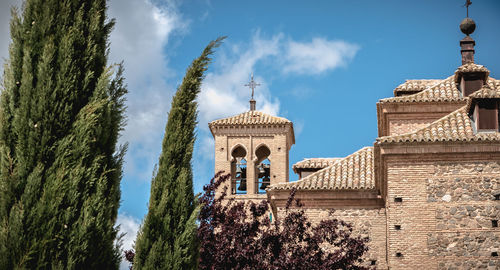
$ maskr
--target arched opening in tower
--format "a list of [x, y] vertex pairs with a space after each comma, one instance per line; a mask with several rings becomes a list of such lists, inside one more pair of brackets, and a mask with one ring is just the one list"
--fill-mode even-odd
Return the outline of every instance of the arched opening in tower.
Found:
[[246, 156], [246, 151], [243, 147], [239, 146], [232, 151], [231, 174], [231, 194], [247, 194], [247, 162], [245, 158]]
[[268, 147], [263, 145], [259, 147], [256, 151], [257, 162], [255, 164], [255, 173], [256, 179], [255, 183], [256, 185], [255, 189], [257, 194], [263, 194], [267, 193], [265, 189], [270, 185], [270, 180], [271, 162], [269, 158], [271, 153]]

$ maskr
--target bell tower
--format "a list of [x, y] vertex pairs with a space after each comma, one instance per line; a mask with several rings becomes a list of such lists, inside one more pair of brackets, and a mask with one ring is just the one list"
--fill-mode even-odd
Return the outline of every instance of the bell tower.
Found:
[[215, 120], [208, 124], [215, 141], [215, 172], [223, 171], [231, 174], [231, 182], [226, 184], [228, 188], [228, 195], [237, 198], [247, 199], [265, 197], [266, 187], [272, 184], [289, 181], [289, 150], [295, 142], [293, 123], [285, 118], [273, 116], [256, 110], [256, 102], [253, 98], [253, 89], [260, 84], [254, 83], [253, 74], [250, 83], [246, 85], [252, 88], [252, 97], [250, 101], [250, 110], [231, 117]]

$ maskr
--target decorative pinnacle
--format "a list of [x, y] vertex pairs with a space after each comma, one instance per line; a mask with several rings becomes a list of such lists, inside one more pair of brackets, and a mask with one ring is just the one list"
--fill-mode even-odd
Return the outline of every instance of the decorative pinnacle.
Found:
[[254, 99], [254, 91], [257, 86], [259, 86], [261, 85], [255, 82], [253, 76], [253, 72], [251, 75], [251, 79], [249, 83], [244, 85], [245, 86], [247, 86], [252, 89], [252, 91], [250, 103], [250, 110], [255, 110], [255, 105], [256, 103]]
[[461, 31], [468, 36], [473, 33], [476, 27], [476, 26], [475, 22], [471, 19], [469, 18], [468, 14], [468, 10], [469, 6], [473, 3], [469, 0], [466, 0], [465, 6], [467, 10], [467, 17], [461, 22], [460, 27]]

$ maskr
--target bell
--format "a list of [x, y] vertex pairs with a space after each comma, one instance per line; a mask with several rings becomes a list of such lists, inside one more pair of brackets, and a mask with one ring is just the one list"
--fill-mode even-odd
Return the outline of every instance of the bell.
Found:
[[270, 180], [269, 176], [267, 176], [263, 178], [262, 181], [261, 185], [259, 189], [264, 190], [270, 185]]
[[239, 185], [238, 188], [239, 191], [246, 191], [247, 189], [246, 184], [246, 180], [244, 179], [242, 180], [241, 180]]
[[261, 190], [265, 190], [270, 184], [269, 182], [262, 182], [260, 188]]
[[240, 166], [237, 166], [236, 169], [236, 173], [241, 173], [242, 171]]

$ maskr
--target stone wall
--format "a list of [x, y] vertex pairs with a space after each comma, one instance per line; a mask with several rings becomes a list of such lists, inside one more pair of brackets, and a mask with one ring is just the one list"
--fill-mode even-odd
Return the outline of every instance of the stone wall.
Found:
[[436, 210], [436, 230], [451, 230], [459, 228], [482, 229], [489, 229], [493, 228], [493, 222], [500, 220], [500, 204], [494, 205], [482, 205], [478, 204], [468, 205], [452, 205], [448, 206], [438, 206]]
[[469, 269], [482, 269], [495, 270], [500, 269], [500, 260], [471, 260], [459, 261], [453, 260], [449, 260], [447, 261], [439, 262], [437, 270], [448, 270]]
[[427, 241], [428, 241], [429, 253], [430, 256], [445, 256], [468, 257], [476, 257], [480, 256], [485, 257], [491, 257], [491, 253], [500, 251], [500, 232], [486, 231], [482, 231], [480, 232], [441, 232], [429, 233]]
[[[500, 203], [495, 196], [500, 193], [500, 162], [485, 161], [481, 162], [405, 162], [401, 160], [396, 160], [388, 163], [387, 176], [388, 195], [387, 206], [389, 247], [388, 252], [389, 265], [391, 269], [412, 269], [420, 267], [425, 267], [431, 269], [469, 269], [479, 267], [486, 269], [498, 269], [498, 257], [493, 257], [500, 252], [500, 229], [494, 226], [494, 221], [500, 219]], [[403, 201], [395, 201], [399, 197]]]

